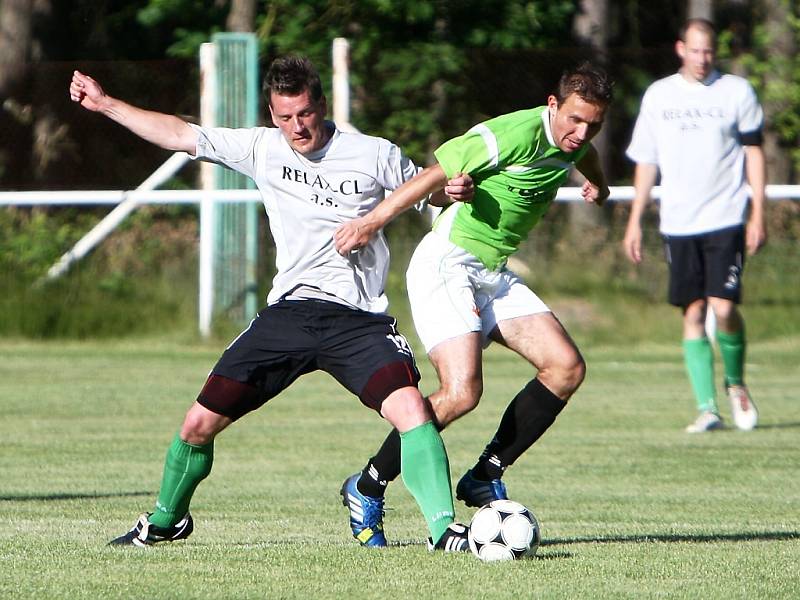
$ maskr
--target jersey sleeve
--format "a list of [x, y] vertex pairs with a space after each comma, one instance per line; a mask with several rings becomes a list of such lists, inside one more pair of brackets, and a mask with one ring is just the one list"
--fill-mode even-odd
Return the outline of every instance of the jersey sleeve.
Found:
[[413, 177], [419, 170], [417, 166], [405, 155], [399, 147], [387, 140], [380, 139], [377, 157], [377, 175], [378, 183], [386, 190], [394, 190]]
[[460, 173], [468, 173], [473, 176], [497, 168], [500, 160], [496, 135], [484, 124], [479, 124], [460, 136], [451, 139], [440, 146], [434, 153], [437, 160], [447, 176], [451, 178]]
[[218, 128], [210, 128], [189, 124], [197, 131], [198, 135], [195, 157], [197, 159], [219, 164], [250, 177], [254, 177], [256, 159], [255, 158], [255, 149], [258, 129], [254, 128], [242, 129]]
[[763, 111], [752, 86], [747, 82], [745, 82], [745, 89], [743, 97], [739, 105], [739, 110], [737, 127], [739, 133], [743, 138], [760, 139], [760, 133], [763, 126]]
[[627, 157], [637, 163], [658, 164], [658, 151], [656, 139], [656, 122], [652, 88], [646, 91], [642, 99], [639, 114], [636, 120], [631, 140], [626, 152]]

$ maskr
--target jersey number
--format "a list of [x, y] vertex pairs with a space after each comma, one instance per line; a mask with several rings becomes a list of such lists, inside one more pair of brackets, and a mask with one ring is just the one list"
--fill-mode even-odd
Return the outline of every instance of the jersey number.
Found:
[[395, 344], [399, 352], [407, 355], [413, 357], [413, 352], [405, 337], [401, 334], [388, 334], [386, 337]]

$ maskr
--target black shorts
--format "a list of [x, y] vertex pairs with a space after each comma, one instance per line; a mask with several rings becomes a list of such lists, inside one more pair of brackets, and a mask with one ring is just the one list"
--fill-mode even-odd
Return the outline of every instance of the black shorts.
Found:
[[394, 317], [349, 308], [332, 302], [313, 300], [282, 300], [261, 310], [245, 331], [236, 338], [220, 357], [198, 398], [198, 402], [214, 412], [236, 419], [259, 407], [285, 389], [301, 375], [317, 370], [326, 371], [368, 406], [379, 411], [383, 400], [394, 391], [403, 387], [417, 385], [420, 378], [411, 348], [403, 335], [399, 334]]
[[685, 236], [664, 236], [665, 252], [670, 274], [668, 303], [685, 308], [693, 301], [711, 296], [731, 300], [738, 304], [741, 300], [741, 277], [744, 265], [744, 226], [736, 226], [699, 235]]

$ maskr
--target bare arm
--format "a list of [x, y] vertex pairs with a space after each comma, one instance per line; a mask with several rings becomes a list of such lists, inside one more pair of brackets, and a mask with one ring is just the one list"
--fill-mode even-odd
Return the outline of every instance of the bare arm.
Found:
[[90, 77], [76, 70], [73, 75], [70, 87], [70, 99], [79, 103], [88, 110], [101, 113], [125, 127], [138, 136], [167, 150], [182, 151], [195, 155], [198, 133], [177, 116], [141, 109], [106, 94], [98, 83]]
[[767, 241], [767, 234], [765, 216], [765, 205], [766, 195], [765, 191], [766, 181], [766, 162], [763, 150], [760, 146], [745, 146], [745, 167], [747, 180], [751, 190], [751, 205], [750, 215], [746, 227], [746, 244], [748, 255], [754, 255]]
[[361, 217], [340, 225], [334, 233], [334, 240], [337, 251], [344, 255], [353, 250], [364, 246], [374, 234], [386, 225], [397, 216], [415, 204], [422, 198], [444, 188], [448, 181], [446, 175], [438, 163], [425, 169], [401, 186], [369, 213]]
[[594, 203], [601, 207], [610, 194], [606, 179], [601, 166], [598, 152], [594, 146], [590, 144], [588, 150], [584, 156], [576, 165], [577, 170], [588, 180], [582, 185], [582, 195], [586, 203]]
[[629, 259], [638, 265], [642, 260], [642, 237], [641, 220], [644, 210], [656, 181], [658, 170], [657, 164], [637, 163], [634, 175], [634, 196], [623, 242], [624, 251]]

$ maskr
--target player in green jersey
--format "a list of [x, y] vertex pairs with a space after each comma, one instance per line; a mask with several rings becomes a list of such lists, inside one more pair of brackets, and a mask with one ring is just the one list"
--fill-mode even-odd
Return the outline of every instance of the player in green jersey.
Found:
[[[586, 63], [565, 73], [545, 106], [511, 113], [478, 124], [463, 135], [446, 142], [435, 153], [437, 161], [394, 192], [390, 198], [364, 217], [340, 226], [335, 235], [336, 249], [343, 254], [363, 246], [378, 229], [426, 195], [442, 188], [454, 173], [469, 173], [476, 189], [471, 203], [457, 202], [446, 207], [415, 251], [408, 268], [408, 290], [416, 329], [438, 374], [441, 387], [429, 397], [440, 429], [475, 408], [483, 392], [482, 350], [491, 340], [502, 344], [528, 361], [537, 372], [510, 403], [495, 434], [474, 466], [458, 481], [457, 497], [469, 506], [481, 506], [492, 500], [508, 497], [501, 476], [550, 426], [584, 379], [585, 363], [573, 340], [550, 310], [505, 264], [549, 207], [573, 166], [587, 179], [581, 190], [585, 202], [600, 204], [610, 195], [597, 153], [590, 141], [600, 130], [612, 93], [612, 84], [604, 71]], [[400, 474], [399, 435], [394, 430], [363, 470], [344, 481], [343, 497], [355, 490], [372, 501], [370, 529], [382, 531], [383, 497], [386, 485]]]

